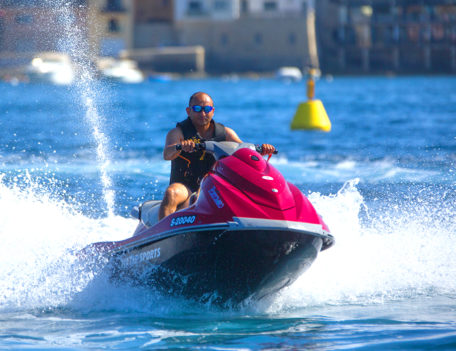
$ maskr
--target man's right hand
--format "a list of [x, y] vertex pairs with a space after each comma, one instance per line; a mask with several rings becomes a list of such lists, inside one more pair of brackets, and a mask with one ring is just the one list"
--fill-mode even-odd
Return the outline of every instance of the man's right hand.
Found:
[[187, 140], [182, 140], [180, 144], [181, 144], [182, 150], [182, 151], [189, 152], [189, 153], [194, 151], [195, 149], [195, 143], [193, 140], [189, 139]]
[[261, 154], [264, 155], [268, 155], [274, 153], [275, 149], [276, 150], [274, 146], [269, 144], [262, 144], [261, 148], [262, 150]]

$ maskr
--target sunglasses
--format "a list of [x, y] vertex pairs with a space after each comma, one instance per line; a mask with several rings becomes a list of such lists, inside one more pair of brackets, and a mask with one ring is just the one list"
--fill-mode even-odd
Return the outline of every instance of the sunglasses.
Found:
[[193, 111], [198, 113], [204, 110], [205, 113], [209, 113], [213, 110], [213, 106], [206, 106], [194, 105], [191, 107]]

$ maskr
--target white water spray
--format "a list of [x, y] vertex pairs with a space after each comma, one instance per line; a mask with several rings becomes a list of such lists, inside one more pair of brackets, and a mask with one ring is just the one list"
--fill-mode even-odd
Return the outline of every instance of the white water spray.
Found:
[[113, 217], [113, 212], [115, 196], [112, 186], [112, 181], [108, 173], [108, 168], [110, 164], [110, 160], [107, 155], [108, 137], [100, 130], [99, 126], [101, 118], [99, 116], [91, 98], [87, 96], [85, 100], [87, 111], [86, 116], [92, 127], [92, 133], [97, 145], [97, 158], [101, 175], [101, 180], [103, 187], [103, 192], [104, 198], [108, 211], [108, 217]]
[[[334, 196], [323, 196], [315, 193], [308, 197], [323, 216], [336, 238], [336, 244], [326, 251], [321, 252], [311, 268], [292, 285], [276, 297], [268, 301], [265, 309], [272, 313], [296, 308], [347, 305], [369, 305], [422, 296], [453, 295], [456, 290], [456, 243], [454, 236], [456, 232], [456, 226], [450, 214], [454, 212], [454, 204], [436, 201], [439, 195], [434, 199], [422, 199], [416, 202], [404, 202], [397, 208], [393, 207], [369, 214], [364, 222], [360, 220], [360, 211], [370, 211], [356, 187], [357, 180], [348, 183]], [[393, 198], [393, 194], [385, 194], [384, 200], [386, 204]]]
[[[106, 92], [102, 90], [101, 86], [97, 86], [95, 82], [94, 73], [92, 69], [91, 56], [92, 49], [89, 45], [88, 41], [83, 29], [79, 26], [75, 25], [75, 6], [70, 1], [54, 0], [46, 0], [53, 8], [55, 12], [63, 21], [63, 31], [60, 42], [61, 50], [69, 53], [77, 66], [78, 74], [74, 85], [84, 107], [86, 111], [85, 116], [85, 120], [91, 128], [93, 139], [97, 146], [96, 151], [103, 191], [103, 196], [107, 209], [108, 217], [112, 217], [114, 212], [114, 205], [115, 195], [112, 186], [112, 181], [108, 173], [108, 168], [110, 164], [109, 151], [109, 139], [103, 131], [104, 121], [97, 108], [97, 95], [106, 96]], [[79, 9], [83, 9], [81, 5]]]
[[[335, 246], [321, 253], [310, 269], [299, 278], [293, 285], [268, 301], [262, 301], [254, 306], [261, 312], [276, 313], [303, 308], [325, 308], [329, 306], [352, 305], [369, 305], [418, 296], [454, 295], [456, 288], [456, 244], [454, 240], [455, 226], [447, 216], [439, 217], [434, 214], [450, 208], [446, 205], [439, 209], [433, 202], [425, 203], [423, 207], [412, 203], [397, 215], [394, 211], [371, 214], [365, 222], [360, 221], [360, 212], [366, 205], [354, 182], [346, 184], [336, 195], [328, 196], [312, 193], [309, 197], [334, 233], [336, 240]], [[111, 309], [148, 310], [157, 312], [157, 301], [166, 297], [156, 296], [146, 289], [132, 291], [129, 287], [107, 288], [106, 282], [92, 280], [97, 271], [76, 267], [74, 252], [95, 241], [120, 240], [133, 231], [136, 221], [118, 216], [101, 219], [91, 219], [76, 211], [63, 200], [52, 198], [51, 190], [30, 179], [26, 180], [27, 187], [5, 186], [0, 179], [0, 233], [5, 233], [0, 250], [0, 310], [10, 310], [53, 307], [68, 305], [83, 310]], [[422, 211], [425, 207], [433, 209], [435, 213]], [[164, 301], [162, 305], [166, 312], [168, 301]], [[188, 308], [187, 301], [178, 307]], [[168, 310], [176, 310], [175, 305]]]
[[6, 186], [0, 176], [0, 232], [3, 241], [0, 247], [0, 311], [54, 307], [67, 304], [92, 281], [97, 271], [78, 260], [77, 251], [94, 241], [119, 240], [134, 229], [135, 221], [118, 216], [101, 219], [88, 218], [74, 209], [63, 200], [53, 197], [52, 192], [47, 186], [43, 186], [26, 175], [22, 180], [21, 188], [14, 184]]

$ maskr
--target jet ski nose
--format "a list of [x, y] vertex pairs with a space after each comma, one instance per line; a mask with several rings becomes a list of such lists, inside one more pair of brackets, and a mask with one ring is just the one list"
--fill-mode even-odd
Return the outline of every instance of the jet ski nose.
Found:
[[131, 209], [130, 213], [131, 217], [136, 218], [134, 219], [139, 219], [140, 221], [140, 213], [139, 206], [135, 206]]
[[267, 163], [260, 154], [253, 150], [245, 148], [244, 148], [235, 152], [233, 155], [234, 156], [242, 161], [251, 167], [260, 172], [264, 172], [267, 166]]

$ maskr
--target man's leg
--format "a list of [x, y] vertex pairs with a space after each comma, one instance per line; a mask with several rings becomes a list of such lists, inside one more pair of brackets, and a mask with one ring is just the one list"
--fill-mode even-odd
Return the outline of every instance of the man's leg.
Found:
[[191, 194], [187, 187], [180, 183], [173, 183], [166, 189], [159, 211], [159, 220], [174, 212], [178, 209], [184, 208], [188, 206], [188, 201]]

